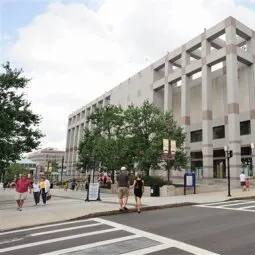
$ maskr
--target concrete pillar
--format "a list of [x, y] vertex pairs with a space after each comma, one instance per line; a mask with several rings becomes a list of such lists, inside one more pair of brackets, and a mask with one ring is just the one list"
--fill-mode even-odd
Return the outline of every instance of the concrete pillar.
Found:
[[66, 141], [66, 145], [65, 158], [65, 162], [67, 163], [70, 151], [70, 143], [71, 133], [71, 129], [68, 128], [67, 132]]
[[213, 175], [213, 150], [212, 129], [212, 86], [211, 71], [211, 67], [208, 66], [206, 62], [206, 57], [210, 54], [210, 50], [211, 44], [206, 40], [205, 33], [202, 39], [202, 120], [203, 140], [202, 144], [203, 160], [203, 176], [206, 182], [212, 181]]
[[74, 141], [73, 157], [72, 159], [73, 167], [73, 171], [76, 178], [77, 175], [76, 166], [77, 158], [78, 142], [79, 136], [79, 132], [80, 126], [76, 126], [75, 130]]
[[68, 165], [70, 170], [70, 174], [72, 177], [73, 173], [73, 162], [74, 146], [74, 142], [75, 128], [72, 128], [71, 135], [70, 152], [69, 156]]
[[168, 83], [168, 76], [173, 70], [172, 64], [169, 62], [169, 58], [167, 54], [165, 61], [165, 76], [164, 93], [164, 112], [167, 112], [172, 111], [172, 100], [173, 92], [171, 84]]
[[236, 20], [232, 19], [229, 26], [226, 27], [226, 48], [227, 52], [226, 59], [226, 69], [227, 91], [228, 113], [228, 127], [229, 149], [233, 151], [233, 156], [230, 160], [230, 172], [231, 178], [237, 179], [239, 177], [241, 169], [241, 165], [240, 128], [239, 105], [239, 93], [238, 74], [236, 42], [236, 34], [235, 21]]
[[[250, 114], [251, 134], [251, 143], [255, 143], [255, 31], [253, 31], [252, 36], [252, 37], [247, 43], [248, 49], [248, 53], [252, 55], [254, 60], [252, 65], [248, 67], [248, 76], [249, 96], [249, 102]], [[254, 158], [252, 158], [253, 172], [253, 176], [255, 176], [255, 166], [254, 168], [255, 162]], [[253, 150], [252, 155], [254, 155], [254, 151]]]
[[190, 87], [189, 89], [190, 81], [190, 77], [188, 77], [185, 73], [185, 68], [187, 64], [188, 66], [189, 60], [189, 54], [185, 51], [187, 50], [183, 49], [182, 56], [182, 75], [181, 94], [181, 125], [183, 129], [186, 134], [186, 139], [184, 143], [184, 148], [188, 155], [190, 155]]

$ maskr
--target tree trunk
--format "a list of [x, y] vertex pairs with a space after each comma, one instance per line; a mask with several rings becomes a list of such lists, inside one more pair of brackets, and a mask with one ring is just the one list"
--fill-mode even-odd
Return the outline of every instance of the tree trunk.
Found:
[[112, 184], [116, 183], [115, 182], [114, 170], [111, 171], [111, 176]]

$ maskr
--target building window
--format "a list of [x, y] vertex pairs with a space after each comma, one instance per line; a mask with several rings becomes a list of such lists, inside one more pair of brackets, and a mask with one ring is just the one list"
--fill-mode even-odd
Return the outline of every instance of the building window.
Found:
[[246, 121], [240, 122], [240, 135], [247, 135], [251, 134], [251, 131], [250, 120]]
[[197, 142], [201, 142], [202, 140], [202, 130], [195, 130], [197, 131], [192, 131], [191, 134], [191, 143]]
[[202, 159], [203, 157], [202, 151], [195, 151], [194, 153], [194, 151], [190, 153], [191, 160], [192, 159]]
[[213, 139], [220, 139], [225, 138], [225, 126], [216, 126], [218, 127], [213, 127]]

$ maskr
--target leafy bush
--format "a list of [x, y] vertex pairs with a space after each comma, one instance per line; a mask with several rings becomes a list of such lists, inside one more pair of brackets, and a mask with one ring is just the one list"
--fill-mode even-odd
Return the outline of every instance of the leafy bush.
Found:
[[[159, 185], [161, 188], [161, 186], [169, 184], [167, 180], [166, 182], [162, 177], [158, 176], [147, 176], [143, 177], [143, 178], [145, 186]], [[171, 180], [170, 183], [171, 185]]]

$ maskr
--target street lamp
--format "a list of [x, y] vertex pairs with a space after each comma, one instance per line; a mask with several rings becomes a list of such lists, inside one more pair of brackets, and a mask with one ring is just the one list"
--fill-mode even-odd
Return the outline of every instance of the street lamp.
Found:
[[255, 147], [254, 143], [251, 143], [251, 167], [252, 177], [253, 175], [253, 152]]
[[225, 157], [227, 160], [228, 177], [228, 194], [229, 198], [231, 196], [230, 191], [230, 165], [229, 160], [233, 155], [233, 154], [232, 150], [229, 150], [228, 146], [224, 146], [225, 156]]

